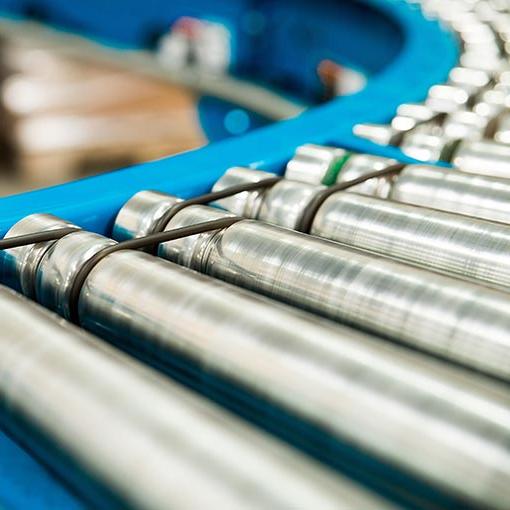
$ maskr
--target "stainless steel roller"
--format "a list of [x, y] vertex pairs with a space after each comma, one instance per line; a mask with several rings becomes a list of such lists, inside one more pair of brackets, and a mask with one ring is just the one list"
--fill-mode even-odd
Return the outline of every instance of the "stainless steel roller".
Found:
[[[369, 179], [364, 183], [351, 187], [347, 191], [437, 209], [501, 222], [510, 223], [510, 179], [467, 173], [459, 170], [430, 165], [407, 165], [398, 175]], [[345, 161], [336, 178], [336, 183], [345, 182], [378, 170], [383, 170], [397, 161], [377, 156], [361, 154], [353, 154]], [[302, 148], [298, 148], [294, 157], [289, 161], [285, 173], [286, 179], [321, 185], [326, 174], [325, 170], [320, 159], [311, 160], [309, 156], [306, 165], [300, 165]], [[236, 168], [227, 171], [223, 178], [216, 185], [217, 189], [240, 182], [238, 176], [246, 175], [246, 169]], [[236, 212], [247, 217], [255, 216]], [[226, 209], [232, 210], [230, 205]], [[332, 150], [335, 148], [323, 147]]]
[[[510, 291], [510, 260], [506, 255], [510, 250], [510, 226], [481, 219], [414, 206], [346, 192], [337, 192], [330, 196], [317, 211], [310, 230], [311, 234], [431, 270], [438, 271], [506, 291]], [[323, 188], [308, 183], [289, 181], [281, 181], [268, 190], [250, 192], [260, 198], [255, 199], [246, 193], [244, 199], [260, 204], [258, 209], [244, 210], [239, 196], [234, 212], [289, 228], [298, 228], [301, 218], [312, 200]], [[250, 181], [254, 178], [263, 179], [271, 175], [258, 171], [254, 176], [249, 169], [236, 168], [228, 171], [215, 185], [215, 189], [222, 189], [226, 186]], [[217, 202], [218, 206], [228, 208], [234, 205], [226, 199]], [[131, 205], [124, 214], [130, 214]], [[127, 223], [123, 217], [119, 224]]]
[[444, 273], [510, 292], [510, 226], [492, 222], [405, 204], [398, 204], [375, 198], [339, 192], [334, 194], [326, 200], [317, 213], [311, 229], [311, 234], [424, 268]]
[[505, 223], [510, 223], [510, 180], [508, 179], [469, 174], [453, 169], [422, 165], [408, 165], [394, 181], [389, 198], [396, 201], [462, 214]]
[[[505, 293], [413, 267], [335, 243], [255, 221], [245, 220], [215, 234], [204, 234], [160, 245], [158, 254], [162, 257], [234, 284], [275, 298], [331, 319], [376, 333], [510, 381], [510, 299]], [[222, 211], [204, 206], [191, 206], [177, 213], [166, 227], [170, 229], [218, 218]], [[125, 212], [131, 207], [129, 201], [118, 215], [117, 222], [121, 226]], [[139, 205], [140, 197], [134, 196]]]
[[[505, 508], [510, 495], [510, 398], [506, 389], [493, 382], [395, 345], [379, 341], [354, 330], [339, 326], [143, 253], [123, 251], [108, 255], [92, 270], [80, 294], [79, 313], [82, 325], [170, 368], [177, 358], [188, 360], [199, 372], [204, 385], [210, 386], [217, 377], [285, 411], [308, 427], [297, 426], [298, 433], [307, 435], [323, 457], [389, 490], [394, 489], [412, 507], [441, 508], [455, 503], [463, 507]], [[66, 293], [48, 291], [73, 279], [82, 260], [106, 244], [103, 237], [87, 233], [73, 233], [54, 243], [41, 259], [36, 277], [36, 296], [48, 306], [65, 312]], [[288, 437], [296, 432], [294, 420], [277, 422], [278, 413], [259, 413], [259, 419], [277, 423]], [[280, 236], [284, 232], [292, 237], [292, 243], [282, 243], [291, 249], [298, 234], [262, 224], [267, 231]], [[245, 409], [251, 405], [248, 397], [239, 402]], [[275, 271], [278, 270], [279, 254], [274, 252]], [[319, 256], [316, 267], [325, 268]], [[260, 224], [246, 221], [247, 228]], [[430, 327], [431, 337], [438, 332]]]
[[287, 173], [294, 177], [288, 177], [296, 180], [316, 184], [322, 184], [329, 185], [335, 182], [338, 174], [350, 157], [350, 153], [344, 149], [326, 146], [310, 144], [305, 144], [297, 148], [294, 157], [289, 162], [287, 166]]
[[[334, 147], [305, 144], [297, 148], [294, 156], [288, 163], [285, 170], [285, 177], [289, 180], [304, 182], [311, 184], [319, 184], [330, 185], [345, 182], [375, 171], [381, 170], [399, 162], [393, 159], [367, 154], [356, 154], [348, 153], [343, 149], [339, 149]], [[349, 192], [365, 194], [387, 198], [390, 190], [393, 177], [387, 176], [378, 178], [374, 178], [348, 189]], [[235, 169], [230, 169], [225, 175], [226, 180], [230, 175], [235, 183]], [[229, 182], [223, 182], [218, 186], [224, 186]]]
[[0, 311], [2, 318], [2, 333], [0, 337], [0, 424], [53, 467], [95, 508], [114, 509], [187, 509], [211, 508], [234, 509], [282, 509], [297, 508], [344, 509], [393, 508], [390, 504], [343, 477], [330, 471], [181, 386], [18, 295], [0, 286]]
[[[386, 126], [366, 124], [356, 126], [354, 131], [358, 136], [369, 139], [377, 143], [396, 145], [408, 156], [424, 162], [447, 161], [460, 170], [465, 172], [505, 178], [510, 178], [510, 145], [492, 140], [480, 139], [480, 132], [472, 139], [463, 132], [464, 138], [450, 138], [445, 132], [444, 128], [433, 125], [419, 125], [411, 130], [402, 132], [390, 126]], [[453, 131], [459, 131], [461, 127], [457, 124], [451, 127]], [[384, 139], [380, 134], [385, 133]], [[473, 126], [475, 133], [477, 127]], [[463, 127], [468, 129], [468, 125]]]
[[510, 17], [507, 3], [496, 1], [440, 0], [413, 0], [429, 17], [436, 18], [458, 36], [460, 53], [458, 65], [450, 71], [445, 82], [432, 85], [422, 103], [401, 104], [390, 124], [357, 124], [353, 130], [355, 134], [379, 144], [399, 146], [407, 155], [426, 162], [441, 160], [451, 162], [455, 166], [466, 172], [510, 178], [510, 157], [508, 107], [510, 103], [509, 71], [510, 39]]
[[452, 165], [462, 171], [470, 173], [487, 175], [497, 177], [510, 178], [510, 145], [489, 140], [478, 140], [470, 142], [460, 142], [451, 159]]

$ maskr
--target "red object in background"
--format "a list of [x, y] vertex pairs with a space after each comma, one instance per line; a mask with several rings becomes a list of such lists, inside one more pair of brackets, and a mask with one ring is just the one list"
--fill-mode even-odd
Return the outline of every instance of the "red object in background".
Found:
[[324, 99], [327, 100], [334, 98], [338, 95], [338, 84], [341, 82], [344, 69], [341, 65], [329, 59], [325, 59], [320, 62], [317, 68], [317, 73], [324, 86]]

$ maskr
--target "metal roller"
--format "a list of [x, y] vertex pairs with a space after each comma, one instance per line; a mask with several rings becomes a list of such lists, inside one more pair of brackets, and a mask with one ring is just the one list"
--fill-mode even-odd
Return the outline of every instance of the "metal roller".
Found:
[[315, 462], [239, 420], [215, 405], [151, 370], [131, 358], [9, 290], [0, 286], [0, 309], [2, 317], [2, 334], [0, 338], [0, 424], [53, 467], [95, 508], [154, 510], [204, 508], [240, 509], [284, 509], [295, 508], [346, 509], [389, 508], [393, 506], [339, 475], [335, 475]]
[[[35, 294], [34, 282], [37, 265], [41, 257], [51, 247], [51, 242], [46, 242], [5, 250], [1, 253], [2, 263], [0, 266], [0, 280], [11, 287], [29, 297], [33, 298]], [[59, 228], [76, 226], [68, 222], [62, 221], [52, 215], [46, 214], [36, 214], [25, 218], [16, 223], [7, 233], [5, 237], [15, 237], [23, 234], [50, 231]]]
[[[510, 401], [506, 388], [438, 361], [314, 317], [143, 253], [127, 251], [111, 254], [98, 263], [87, 278], [79, 299], [79, 316], [83, 326], [144, 356], [171, 370], [177, 360], [188, 360], [201, 374], [198, 379], [209, 388], [216, 379], [229, 382], [223, 389], [239, 387], [284, 411], [307, 425], [307, 436], [322, 457], [404, 499], [407, 507], [438, 508], [456, 504], [466, 508], [478, 507], [504, 509], [510, 496]], [[73, 233], [54, 243], [42, 258], [37, 271], [36, 293], [71, 279], [85, 255], [103, 247], [104, 238], [86, 233]], [[278, 413], [259, 413], [258, 420], [268, 421], [290, 436], [298, 429], [301, 436], [303, 429], [292, 420], [278, 421]], [[246, 397], [239, 401], [244, 411], [254, 403]], [[46, 304], [62, 311], [68, 308], [56, 301]], [[281, 235], [282, 229], [261, 225], [269, 231]], [[65, 299], [64, 294], [51, 293], [58, 299]], [[146, 408], [146, 399], [138, 400]], [[243, 222], [250, 228], [254, 222]], [[158, 406], [149, 406], [155, 413]]]
[[425, 0], [418, 2], [427, 15], [438, 18], [456, 33], [461, 44], [461, 53], [458, 66], [451, 70], [446, 81], [431, 87], [422, 104], [401, 104], [389, 125], [369, 124], [359, 124], [354, 127], [354, 134], [380, 144], [399, 146], [405, 154], [425, 162], [446, 161], [465, 172], [510, 178], [510, 149], [508, 131], [508, 107], [510, 103], [510, 90], [508, 76], [509, 37], [508, 24], [508, 7], [491, 2], [444, 1]]
[[288, 178], [290, 179], [317, 184], [329, 185], [335, 183], [338, 174], [344, 165], [350, 158], [350, 153], [344, 149], [332, 147], [310, 144], [305, 144], [297, 148], [294, 156], [287, 166], [286, 173], [293, 176]]
[[[330, 185], [348, 181], [372, 172], [381, 170], [397, 163], [396, 160], [368, 154], [353, 154], [334, 147], [306, 144], [297, 148], [294, 156], [288, 163], [285, 170], [285, 179], [313, 184]], [[349, 189], [349, 192], [379, 196], [383, 198], [387, 198], [393, 177], [373, 178]], [[237, 170], [243, 173], [243, 168], [238, 169], [231, 169], [225, 174], [225, 181], [218, 182], [214, 189], [221, 189], [228, 186], [232, 175], [232, 186], [235, 181], [235, 174]], [[324, 164], [325, 155], [329, 155], [329, 165]], [[229, 206], [227, 210], [233, 210]]]
[[[181, 201], [181, 199], [161, 193], [152, 191], [146, 194], [141, 192], [137, 195], [141, 202], [137, 205], [137, 200], [133, 200], [131, 209], [125, 212], [122, 223], [122, 229], [115, 230], [115, 239], [119, 241], [130, 239], [136, 234], [140, 236], [148, 235], [152, 232], [152, 228], [169, 208]], [[10, 230], [5, 237], [12, 235]], [[37, 217], [40, 215], [33, 215]]]
[[[445, 212], [344, 192], [336, 192], [327, 199], [318, 210], [312, 223], [310, 233], [317, 236], [431, 270], [438, 271], [506, 291], [510, 291], [510, 263], [505, 254], [510, 251], [510, 226]], [[251, 192], [259, 198], [260, 209], [250, 211], [252, 217], [282, 226], [295, 229], [313, 197], [323, 189], [307, 183], [280, 181], [269, 190]], [[214, 186], [221, 190], [226, 182], [239, 184], [254, 179], [246, 168], [228, 172]], [[216, 203], [222, 208], [231, 205], [221, 200]], [[257, 172], [257, 178], [264, 179], [263, 172]], [[121, 215], [130, 214], [131, 205]], [[126, 221], [122, 216], [117, 223], [122, 224]], [[287, 189], [293, 189], [293, 194], [288, 193]], [[401, 181], [398, 177], [394, 187]]]
[[422, 165], [408, 165], [394, 181], [389, 197], [392, 200], [466, 215], [510, 224], [510, 180], [478, 175], [472, 175], [452, 169]]
[[510, 178], [510, 145], [484, 140], [480, 140], [469, 143], [461, 142], [455, 151], [451, 161], [455, 167], [465, 172], [480, 174], [497, 177]]
[[[398, 175], [369, 179], [364, 183], [351, 187], [347, 191], [422, 206], [506, 223], [510, 223], [510, 181], [506, 179], [482, 175], [475, 175], [453, 169], [430, 165], [407, 165]], [[396, 160], [370, 155], [354, 154], [346, 161], [338, 175], [336, 183], [345, 182], [395, 164]], [[247, 169], [229, 169], [215, 186], [218, 190], [231, 185], [246, 181], [248, 177]], [[300, 173], [293, 172], [292, 159], [288, 164], [285, 174], [285, 178], [319, 185], [323, 177], [320, 165], [311, 170], [309, 178], [302, 180]], [[225, 201], [218, 205], [247, 217], [256, 217], [256, 212], [233, 209], [231, 204]], [[254, 171], [253, 178], [261, 179], [269, 175], [258, 171]], [[245, 202], [246, 196], [237, 198], [241, 203]]]
[[[505, 293], [429, 272], [334, 243], [259, 222], [242, 221], [216, 234], [205, 234], [196, 240], [192, 237], [160, 245], [158, 253], [161, 257], [171, 260], [245, 288], [267, 295], [334, 320], [352, 325], [391, 338], [450, 360], [464, 364], [510, 381], [510, 300]], [[176, 228], [218, 218], [220, 211], [204, 206], [190, 206], [176, 214], [166, 229]], [[129, 202], [123, 207], [130, 208]]]
[[[326, 188], [324, 186], [284, 179], [270, 188], [241, 193], [230, 198], [218, 200], [212, 204], [242, 216], [258, 219], [292, 229], [296, 229], [301, 220], [304, 211], [314, 198], [318, 191]], [[213, 186], [213, 191], [221, 191], [238, 184], [245, 184], [251, 182], [258, 182], [274, 175], [268, 172], [256, 171], [240, 167], [233, 167]], [[125, 224], [124, 216], [131, 214], [131, 205], [126, 208], [122, 208], [115, 222], [114, 233]], [[139, 201], [143, 199], [137, 193], [131, 200]]]
[[510, 251], [510, 226], [405, 204], [398, 204], [375, 198], [339, 192], [328, 198], [318, 211], [312, 226], [311, 234], [424, 268], [456, 276], [510, 292], [510, 259], [507, 255]]
[[[337, 178], [336, 183], [342, 183], [347, 182], [372, 172], [382, 170], [398, 163], [397, 160], [368, 154], [353, 154], [342, 168]], [[386, 176], [368, 180], [365, 182], [352, 187], [347, 190], [348, 192], [377, 196], [381, 198], [387, 198], [390, 189], [395, 176]]]
[[[403, 152], [407, 155], [418, 160], [426, 162], [434, 162], [440, 160], [452, 163], [454, 167], [465, 172], [503, 178], [510, 178], [510, 145], [493, 140], [481, 139], [479, 135], [472, 139], [459, 137], [455, 138], [446, 135], [442, 127], [420, 125], [396, 139], [395, 128], [388, 126], [366, 125], [358, 125], [354, 131], [358, 135], [380, 144], [380, 132], [384, 130], [389, 131], [392, 137], [389, 143], [400, 146]], [[451, 129], [456, 131], [460, 128], [456, 127]], [[500, 138], [504, 135], [500, 134]]]

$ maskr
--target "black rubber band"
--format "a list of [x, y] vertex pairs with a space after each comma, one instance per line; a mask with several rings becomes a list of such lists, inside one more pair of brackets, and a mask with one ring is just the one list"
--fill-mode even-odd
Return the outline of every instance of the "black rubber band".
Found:
[[70, 320], [79, 325], [78, 302], [82, 288], [87, 278], [96, 265], [106, 257], [111, 254], [123, 250], [136, 250], [151, 247], [157, 247], [159, 244], [186, 237], [220, 229], [226, 228], [244, 219], [240, 217], [228, 217], [215, 220], [198, 223], [194, 225], [178, 228], [162, 232], [153, 233], [146, 236], [125, 241], [104, 248], [95, 254], [80, 267], [72, 283], [69, 296], [69, 304]]
[[399, 173], [408, 165], [400, 163], [389, 166], [385, 169], [372, 172], [351, 180], [340, 183], [325, 189], [315, 195], [315, 196], [309, 204], [303, 214], [296, 229], [297, 231], [309, 234], [316, 215], [319, 209], [328, 198], [336, 192], [343, 191], [371, 179]]
[[0, 250], [16, 248], [42, 242], [58, 240], [71, 233], [82, 230], [76, 227], [67, 227], [63, 228], [39, 232], [22, 235], [3, 239], [0, 240]]
[[283, 178], [280, 176], [275, 176], [260, 181], [241, 184], [229, 187], [223, 190], [209, 193], [182, 201], [177, 203], [168, 209], [152, 228], [152, 233], [163, 232], [169, 222], [178, 212], [191, 205], [203, 205], [218, 200], [230, 197], [243, 192], [267, 188], [271, 187]]

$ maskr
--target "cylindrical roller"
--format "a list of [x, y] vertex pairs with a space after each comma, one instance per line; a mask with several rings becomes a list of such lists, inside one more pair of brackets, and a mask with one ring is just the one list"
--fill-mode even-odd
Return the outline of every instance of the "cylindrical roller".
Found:
[[449, 74], [449, 83], [473, 92], [477, 95], [484, 91], [491, 85], [492, 81], [490, 74], [485, 71], [477, 69], [472, 69], [464, 67], [454, 67]]
[[[343, 192], [333, 193], [318, 210], [311, 228], [311, 234], [421, 267], [441, 272], [505, 290], [510, 291], [510, 264], [505, 254], [510, 251], [510, 226], [450, 213]], [[265, 217], [256, 216], [278, 225], [293, 228], [291, 224], [281, 222], [281, 218], [286, 218], [286, 211], [292, 211], [292, 218], [300, 218], [309, 204], [309, 199], [303, 200], [302, 195], [310, 196], [310, 184], [293, 182], [293, 190], [303, 189], [302, 193], [296, 192], [285, 201], [279, 200], [269, 201], [270, 191], [261, 200], [261, 210], [267, 210]], [[479, 180], [491, 181], [491, 177], [475, 176], [447, 169], [438, 168], [437, 173], [454, 182], [456, 173], [461, 181], [473, 181], [472, 186]], [[436, 176], [436, 167], [419, 166], [414, 172], [423, 181], [420, 171], [426, 176], [428, 168], [432, 176]], [[401, 182], [405, 183], [409, 172], [404, 169], [404, 176], [396, 179], [393, 189], [400, 189]], [[508, 190], [506, 195], [510, 200], [510, 181], [499, 179]], [[506, 204], [501, 200], [501, 207], [510, 211], [510, 201]], [[248, 180], [249, 170], [245, 170], [244, 181]], [[238, 183], [242, 181], [243, 175], [237, 173]], [[317, 187], [315, 193], [322, 189]]]
[[350, 156], [349, 152], [340, 148], [310, 144], [305, 144], [297, 148], [294, 157], [288, 162], [285, 173], [288, 179], [315, 184], [319, 184], [330, 185], [335, 183], [338, 175], [341, 171], [343, 166], [348, 160]]
[[484, 137], [488, 128], [489, 120], [484, 116], [479, 115], [471, 111], [462, 111], [455, 112], [447, 116], [442, 125], [444, 136], [448, 139], [452, 139], [456, 140], [463, 139], [478, 140]]
[[[304, 445], [313, 445], [318, 455], [389, 491], [397, 491], [411, 506], [428, 508], [457, 504], [466, 507], [504, 508], [510, 495], [510, 452], [507, 447], [510, 430], [510, 402], [507, 391], [495, 383], [438, 361], [270, 301], [243, 290], [142, 253], [126, 251], [110, 254], [92, 270], [80, 295], [79, 308], [80, 320], [85, 327], [116, 341], [170, 369], [174, 366], [181, 373], [184, 359], [203, 374], [198, 377], [207, 387], [224, 380], [223, 392], [235, 386], [285, 411], [290, 418], [282, 420], [278, 413], [258, 414], [258, 420], [270, 420], [273, 430], [278, 429], [289, 437], [298, 436]], [[58, 263], [63, 274], [74, 273], [74, 261], [84, 259], [79, 249], [90, 251], [79, 234], [70, 234], [75, 246], [57, 241], [39, 266], [39, 273]], [[237, 402], [245, 412], [254, 404], [248, 396]], [[267, 231], [280, 235], [284, 230], [265, 225]], [[262, 224], [246, 221], [247, 228]], [[436, 336], [436, 328], [430, 328], [430, 337]], [[275, 252], [273, 261], [278, 262], [280, 254]]]
[[[256, 217], [259, 211], [262, 200], [265, 195], [267, 188], [250, 191], [246, 191], [217, 201], [212, 204], [230, 211], [237, 215], [244, 217]], [[270, 177], [275, 177], [274, 173], [256, 170], [240, 167], [234, 167], [227, 170], [220, 180], [216, 182], [212, 190], [214, 192], [221, 191], [230, 188], [239, 184], [245, 184], [249, 182], [259, 182]], [[123, 208], [119, 211], [119, 215], [123, 215]], [[138, 193], [131, 200], [141, 195]], [[135, 211], [131, 206], [127, 209]], [[119, 221], [117, 217], [115, 224]], [[155, 200], [158, 199], [154, 194]], [[122, 218], [120, 223], [122, 224]]]
[[[35, 282], [35, 296], [37, 301], [50, 309], [55, 311], [67, 319], [71, 319], [70, 298], [73, 282], [80, 267], [100, 250], [115, 244], [113, 240], [94, 233], [82, 231], [62, 238], [58, 244], [59, 250], [55, 253], [56, 244], [52, 244], [41, 258], [37, 268]], [[73, 264], [68, 265], [71, 259]]]
[[[407, 132], [399, 139], [390, 140], [385, 144], [399, 145], [405, 154], [418, 160], [426, 162], [432, 162], [440, 160], [450, 162], [459, 170], [470, 173], [499, 177], [510, 178], [510, 144], [502, 143], [492, 140], [486, 140], [451, 138], [446, 136], [442, 128], [434, 125], [419, 125]], [[383, 126], [357, 125], [355, 131], [361, 136], [372, 140], [376, 138], [370, 136], [370, 132], [384, 129], [389, 130], [394, 129], [389, 126]], [[492, 126], [487, 126], [489, 132]]]
[[461, 142], [456, 150], [451, 160], [454, 166], [462, 171], [472, 173], [498, 177], [510, 178], [510, 145], [487, 140], [481, 140], [479, 141]]
[[[462, 171], [429, 165], [409, 165], [397, 176], [387, 176], [376, 179], [372, 179], [345, 191], [366, 195], [387, 198], [397, 201], [508, 223], [510, 222], [510, 182], [504, 178], [470, 174]], [[374, 171], [381, 170], [397, 162], [394, 160], [372, 155], [354, 154], [345, 162], [336, 182], [345, 182]], [[219, 201], [218, 205], [237, 214], [247, 217], [256, 218], [257, 214], [255, 209], [246, 214], [241, 207], [234, 208], [227, 202]], [[238, 169], [234, 184], [248, 182], [253, 171], [246, 169]], [[232, 177], [228, 171], [215, 185], [215, 189], [223, 189], [229, 185]], [[318, 173], [312, 170], [308, 179], [302, 179], [300, 174], [286, 174], [286, 178], [308, 182], [312, 182], [311, 176]], [[258, 171], [256, 177], [260, 181], [271, 174]], [[257, 195], [259, 202], [263, 199], [264, 190]], [[245, 197], [238, 197], [239, 203], [245, 204]], [[314, 184], [319, 184], [321, 179], [313, 179]], [[465, 114], [470, 112], [459, 112]]]
[[[268, 189], [245, 192], [229, 198], [216, 201], [213, 205], [226, 209], [238, 215], [250, 218], [256, 218], [271, 223], [275, 223], [293, 229], [299, 225], [304, 211], [313, 199], [319, 190], [326, 188], [324, 186], [303, 182], [287, 180], [282, 180]], [[213, 191], [220, 191], [239, 184], [245, 184], [251, 182], [258, 182], [272, 176], [273, 174], [261, 171], [255, 171], [245, 168], [236, 167], [228, 170], [213, 186]], [[131, 200], [140, 201], [138, 193], [130, 200], [128, 210], [135, 210], [131, 206]], [[122, 212], [123, 208], [119, 214], [130, 214]]]
[[165, 212], [174, 205], [182, 200], [166, 194], [150, 191], [146, 195], [142, 191], [138, 196], [141, 205], [137, 208], [137, 201], [133, 200], [131, 209], [123, 209], [116, 218], [114, 226], [114, 236], [116, 240], [121, 241], [137, 237], [141, 237], [152, 233], [152, 229]]
[[427, 162], [433, 162], [441, 160], [446, 161], [450, 161], [453, 152], [458, 142], [445, 137], [441, 128], [436, 126], [422, 125], [414, 129], [405, 135], [400, 145], [403, 153], [417, 160]]
[[392, 120], [391, 126], [402, 131], [407, 131], [415, 127], [420, 124], [429, 123], [439, 124], [444, 116], [443, 114], [435, 111], [428, 106], [422, 103], [402, 103], [397, 109], [397, 114]]
[[[44, 252], [51, 246], [52, 242], [44, 242], [3, 250], [0, 254], [0, 281], [5, 283], [29, 297], [34, 297], [34, 290], [35, 274], [39, 260]], [[6, 233], [5, 238], [15, 237], [21, 235], [34, 233], [68, 227], [75, 227], [75, 225], [48, 214], [34, 214], [24, 218], [17, 223]]]
[[[471, 174], [457, 170], [428, 165], [409, 165], [397, 176], [388, 176], [377, 179], [371, 179], [364, 183], [345, 190], [365, 195], [387, 198], [397, 201], [508, 223], [510, 216], [510, 182], [504, 178]], [[370, 172], [382, 169], [397, 161], [370, 155], [359, 154], [350, 156], [339, 175], [337, 182], [344, 182]], [[247, 182], [250, 169], [243, 169], [236, 180], [236, 184]], [[257, 214], [242, 214], [236, 210], [235, 213], [256, 219]], [[218, 188], [227, 177], [226, 173], [217, 183]], [[233, 211], [229, 204], [218, 203], [226, 209]], [[265, 177], [258, 175], [260, 180]]]
[[400, 126], [395, 127], [388, 125], [368, 123], [362, 123], [354, 125], [353, 129], [353, 133], [357, 136], [381, 145], [399, 145], [405, 132], [409, 129], [406, 125], [404, 130], [400, 130]]
[[464, 87], [448, 84], [440, 84], [432, 86], [429, 90], [425, 104], [433, 110], [437, 112], [451, 113], [465, 108], [468, 104], [470, 100], [479, 90], [477, 87]]
[[311, 234], [424, 268], [442, 272], [510, 292], [510, 226], [475, 218], [404, 204], [399, 204], [371, 197], [339, 192], [330, 196], [318, 210], [311, 228]]
[[[365, 154], [356, 154], [351, 156], [342, 169], [337, 179], [337, 183], [347, 182], [372, 172], [383, 170], [398, 163], [397, 160]], [[390, 175], [368, 180], [365, 182], [349, 188], [345, 191], [367, 195], [371, 195], [383, 198], [387, 198], [392, 183], [395, 177]]]
[[[213, 238], [203, 271], [212, 276], [264, 294], [332, 319], [374, 332], [510, 381], [510, 298], [504, 293], [381, 258], [334, 243], [254, 221], [247, 220], [232, 226]], [[176, 215], [167, 228], [189, 225], [195, 220], [194, 206]], [[176, 248], [170, 242], [160, 245], [159, 256], [176, 260]]]
[[421, 165], [409, 165], [400, 174], [393, 184], [389, 198], [396, 201], [472, 216], [505, 223], [510, 223], [510, 180], [480, 175], [470, 174], [453, 169]]
[[272, 223], [291, 229], [296, 229], [300, 225], [303, 214], [314, 198], [319, 190], [324, 189], [324, 186], [319, 186], [307, 183], [288, 180], [282, 180], [266, 191], [260, 206], [257, 216], [258, 219], [265, 222]]
[[[212, 245], [212, 240], [219, 234], [218, 231], [213, 231], [178, 239], [165, 245], [169, 258], [184, 266], [194, 270], [201, 271], [208, 259], [210, 249]], [[186, 209], [189, 213], [185, 216], [189, 220], [186, 225], [196, 224], [208, 221], [212, 221], [234, 215], [221, 210], [214, 209], [210, 207], [191, 207]]]
[[153, 371], [126, 355], [53, 315], [4, 287], [0, 287], [0, 311], [2, 318], [2, 334], [0, 338], [0, 424], [56, 469], [94, 508], [155, 510], [216, 508], [227, 509], [284, 509], [295, 508], [346, 509], [387, 508], [388, 504], [339, 475], [335, 475], [297, 452], [244, 423], [215, 405]]
[[[338, 244], [257, 222], [241, 222], [209, 238], [209, 245], [195, 250], [188, 242], [180, 244], [172, 242], [160, 245], [158, 254], [163, 257], [187, 265], [210, 275], [267, 295], [332, 319], [372, 331], [505, 379], [510, 377], [510, 318], [506, 317], [510, 310], [510, 301], [505, 293], [429, 272]], [[175, 215], [168, 225], [167, 229], [191, 225], [198, 219], [217, 218], [218, 211], [204, 206], [189, 207]], [[193, 257], [193, 253], [200, 253], [200, 258]]]
[[[285, 173], [286, 179], [316, 184], [332, 185], [338, 183], [345, 182], [375, 171], [381, 170], [397, 163], [394, 159], [365, 154], [349, 154], [345, 150], [313, 145], [305, 145], [298, 148], [293, 159], [289, 161]], [[387, 198], [393, 176], [386, 176], [376, 179], [372, 179], [349, 189], [349, 191], [362, 194], [374, 195]], [[327, 154], [331, 154], [335, 151], [341, 151], [337, 159], [337, 168], [334, 174], [334, 179], [327, 178], [330, 167], [324, 164], [324, 159], [311, 157], [308, 153], [312, 150], [320, 154], [322, 148]], [[227, 187], [231, 178], [230, 170], [214, 185], [221, 189]], [[244, 171], [240, 177], [242, 182], [248, 178], [247, 169], [240, 169]], [[225, 208], [235, 212], [228, 204], [220, 204]], [[236, 213], [245, 216], [256, 217], [252, 215], [242, 214], [236, 209]], [[265, 173], [266, 179], [269, 174]], [[338, 163], [341, 158], [341, 164]]]

